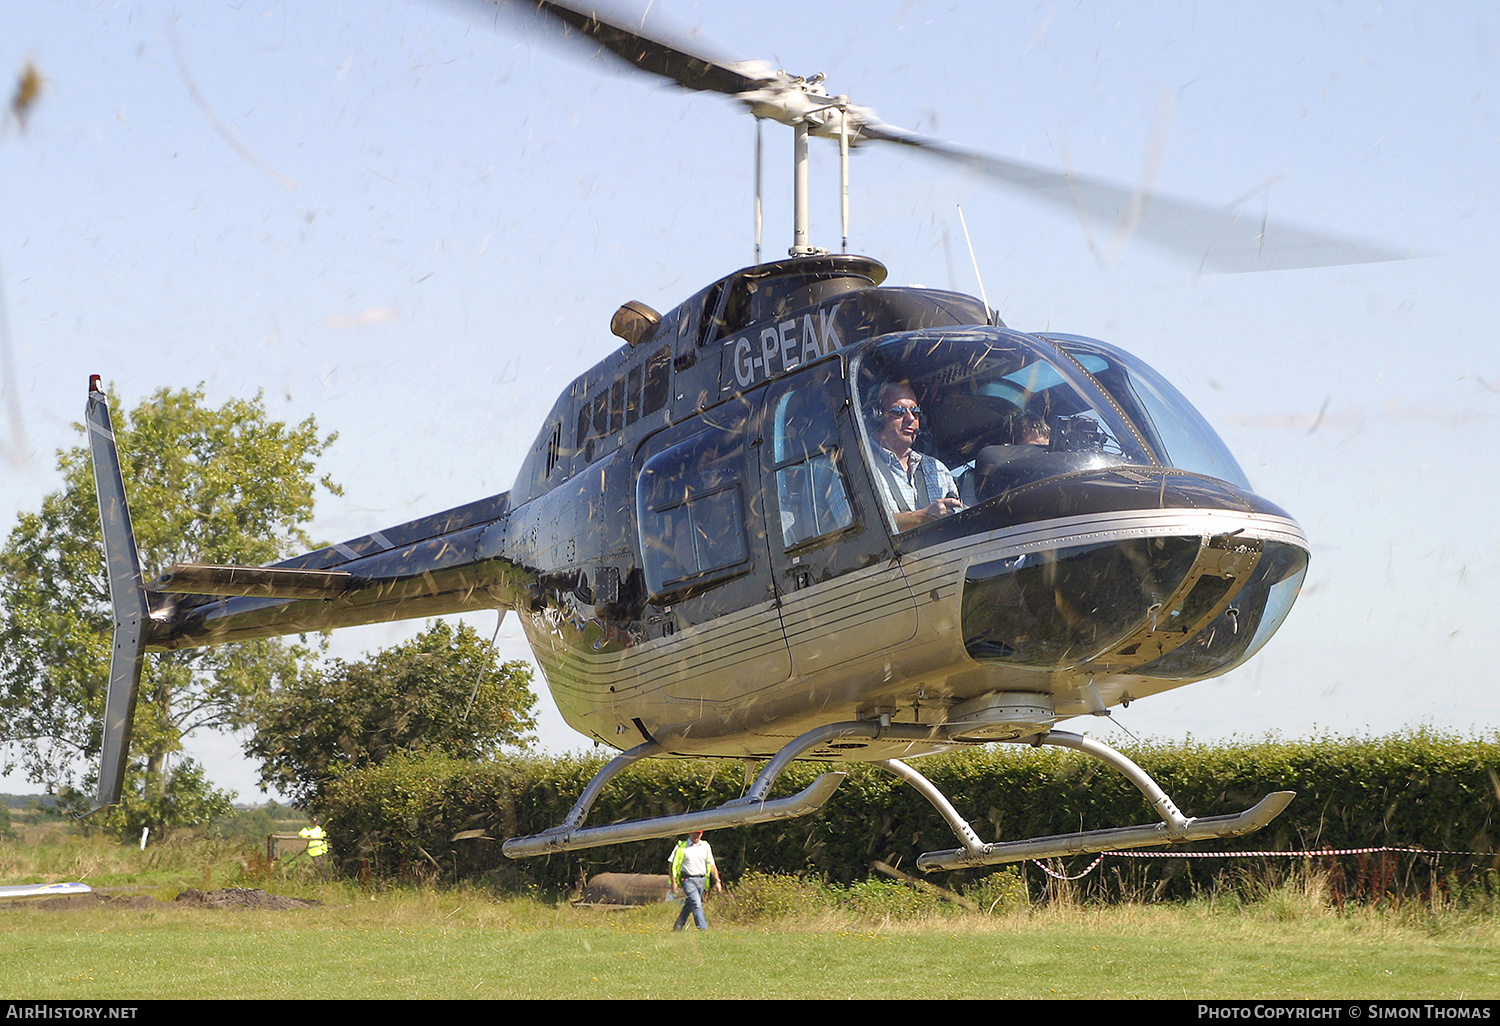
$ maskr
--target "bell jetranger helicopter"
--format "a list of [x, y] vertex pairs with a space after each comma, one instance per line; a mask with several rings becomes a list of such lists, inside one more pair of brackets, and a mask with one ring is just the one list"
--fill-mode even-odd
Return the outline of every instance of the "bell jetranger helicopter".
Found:
[[[845, 775], [833, 767], [796, 795], [771, 797], [773, 783], [792, 760], [875, 763], [911, 784], [945, 816], [961, 845], [918, 858], [924, 871], [1247, 834], [1275, 818], [1293, 797], [1280, 791], [1236, 815], [1186, 817], [1145, 771], [1109, 745], [1055, 725], [1225, 673], [1255, 655], [1288, 615], [1308, 566], [1308, 540], [1290, 515], [1255, 493], [1217, 434], [1163, 376], [1119, 347], [1075, 335], [1013, 331], [982, 300], [949, 291], [882, 286], [886, 269], [871, 257], [822, 251], [808, 242], [807, 139], [897, 143], [1111, 219], [1128, 210], [1132, 229], [1216, 271], [1311, 266], [1396, 258], [1367, 244], [1244, 220], [1197, 204], [974, 153], [891, 127], [813, 78], [709, 57], [563, 4], [533, 0], [515, 5], [571, 37], [686, 88], [724, 93], [794, 130], [794, 232], [789, 257], [745, 268], [712, 283], [663, 315], [636, 301], [622, 305], [610, 327], [625, 344], [576, 378], [555, 403], [508, 492], [264, 567], [182, 564], [143, 584], [101, 380], [92, 377], [87, 413], [116, 620], [98, 806], [118, 802], [144, 652], [487, 609], [515, 610], [564, 719], [584, 735], [621, 752], [597, 773], [560, 826], [503, 844], [515, 858], [808, 815], [828, 800]], [[996, 741], [1072, 748], [1111, 764], [1140, 788], [1159, 822], [987, 844], [908, 759]], [[768, 762], [743, 796], [722, 806], [641, 821], [585, 826], [591, 803], [631, 763], [651, 757], [727, 757]], [[877, 453], [889, 417], [908, 422], [920, 406], [916, 450], [950, 469], [954, 491], [899, 514]]]

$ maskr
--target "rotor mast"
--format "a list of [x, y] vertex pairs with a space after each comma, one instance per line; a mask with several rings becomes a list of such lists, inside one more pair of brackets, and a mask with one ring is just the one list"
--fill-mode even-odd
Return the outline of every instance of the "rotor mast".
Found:
[[[840, 144], [840, 199], [842, 252], [848, 252], [849, 219], [848, 202], [849, 176], [848, 152], [850, 144], [848, 119], [849, 105], [847, 96], [830, 97], [820, 88], [825, 76], [820, 73], [805, 79], [789, 77], [776, 102], [751, 103], [752, 110], [760, 120], [769, 117], [793, 128], [793, 237], [789, 256], [827, 255], [828, 249], [812, 245], [810, 226], [810, 170], [809, 139], [813, 134], [836, 137]], [[757, 225], [759, 216], [759, 149], [757, 143]], [[797, 94], [795, 102], [788, 102], [786, 92]]]
[[793, 173], [794, 193], [793, 243], [789, 253], [793, 256], [826, 254], [826, 250], [809, 244], [810, 234], [810, 223], [808, 126], [804, 118], [793, 125], [794, 135]]

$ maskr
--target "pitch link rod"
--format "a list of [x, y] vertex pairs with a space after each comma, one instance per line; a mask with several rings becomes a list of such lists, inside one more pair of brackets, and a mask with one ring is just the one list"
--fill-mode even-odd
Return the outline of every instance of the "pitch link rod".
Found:
[[695, 830], [720, 829], [806, 815], [823, 806], [844, 778], [843, 772], [824, 773], [796, 795], [774, 800], [765, 800], [771, 786], [793, 760], [820, 744], [843, 737], [934, 739], [933, 728], [910, 725], [890, 725], [878, 720], [841, 722], [810, 730], [783, 747], [758, 776], [745, 795], [715, 808], [675, 815], [585, 828], [581, 826], [590, 808], [607, 782], [638, 760], [667, 753], [660, 744], [646, 743], [613, 758], [592, 779], [561, 825], [538, 834], [508, 839], [501, 848], [506, 856], [518, 858], [676, 835]]

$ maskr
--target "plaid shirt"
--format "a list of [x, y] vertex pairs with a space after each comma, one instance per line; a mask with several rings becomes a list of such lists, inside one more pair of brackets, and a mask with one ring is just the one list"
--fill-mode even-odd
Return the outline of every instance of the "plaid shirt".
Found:
[[913, 450], [908, 453], [909, 470], [902, 467], [898, 456], [877, 443], [874, 464], [879, 472], [875, 476], [884, 502], [889, 510], [910, 512], [924, 509], [938, 499], [951, 495], [958, 495], [957, 485], [950, 471], [941, 461]]

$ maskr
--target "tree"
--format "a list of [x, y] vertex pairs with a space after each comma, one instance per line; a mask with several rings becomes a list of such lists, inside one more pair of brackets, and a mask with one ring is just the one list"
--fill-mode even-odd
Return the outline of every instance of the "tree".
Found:
[[440, 754], [463, 759], [480, 759], [497, 753], [504, 745], [525, 746], [535, 725], [530, 667], [522, 660], [496, 664], [494, 651], [468, 624], [433, 621], [414, 639], [353, 664], [334, 659], [327, 670], [284, 682], [263, 703], [253, 738], [246, 744], [246, 754], [260, 762], [262, 787], [276, 787], [303, 808], [314, 808], [324, 785], [347, 771], [381, 763], [396, 754]]
[[258, 807], [233, 809], [227, 814], [215, 818], [209, 832], [214, 837], [233, 839], [262, 846], [269, 835], [285, 831], [285, 821], [292, 820], [305, 821], [306, 817], [299, 811], [271, 800]]
[[117, 833], [124, 842], [140, 838], [143, 828], [149, 827], [153, 838], [164, 839], [178, 828], [202, 826], [232, 813], [233, 793], [215, 787], [208, 781], [204, 767], [189, 757], [165, 772], [156, 787], [110, 811], [108, 815], [91, 817], [87, 822], [92, 827]]
[[[200, 390], [159, 390], [130, 412], [114, 410], [114, 424], [143, 572], [148, 577], [179, 561], [264, 564], [312, 546], [300, 526], [312, 516], [317, 484], [338, 495], [337, 486], [314, 478], [316, 460], [336, 436], [322, 437], [312, 417], [293, 428], [269, 419], [260, 396], [207, 408]], [[65, 487], [45, 498], [40, 512], [23, 514], [0, 554], [0, 770], [22, 768], [30, 780], [56, 790], [74, 782], [79, 761], [97, 756], [109, 659], [111, 618], [94, 483], [86, 447], [59, 452], [58, 465]], [[195, 730], [233, 730], [249, 724], [253, 698], [276, 684], [296, 680], [300, 660], [311, 653], [304, 645], [268, 640], [157, 654], [146, 659], [132, 741], [133, 774], [140, 772], [150, 801], [169, 798], [165, 759]], [[209, 793], [200, 771], [182, 765], [177, 789]]]

